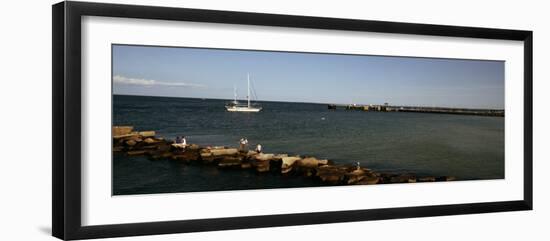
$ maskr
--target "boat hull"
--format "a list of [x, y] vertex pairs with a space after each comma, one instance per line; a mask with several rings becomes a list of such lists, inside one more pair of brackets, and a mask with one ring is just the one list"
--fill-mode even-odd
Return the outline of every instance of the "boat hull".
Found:
[[260, 107], [248, 107], [230, 106], [226, 106], [226, 110], [230, 112], [257, 112], [261, 111], [262, 108]]

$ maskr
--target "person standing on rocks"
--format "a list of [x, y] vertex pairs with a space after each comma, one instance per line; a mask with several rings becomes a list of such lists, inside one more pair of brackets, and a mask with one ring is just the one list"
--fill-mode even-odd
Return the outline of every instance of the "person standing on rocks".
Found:
[[244, 151], [244, 138], [241, 138], [239, 141], [239, 149], [240, 151]]
[[262, 148], [261, 144], [257, 144], [255, 152], [256, 151], [258, 153], [262, 153]]
[[241, 138], [239, 142], [239, 144], [240, 148], [238, 148], [242, 151], [246, 151], [247, 147], [246, 149], [248, 142], [248, 141], [246, 137], [242, 138]]
[[183, 135], [181, 139], [181, 143], [183, 147], [184, 149], [187, 145], [186, 137], [184, 136]]
[[185, 136], [177, 136], [174, 144], [171, 145], [174, 146], [174, 147], [179, 149], [179, 148], [183, 149], [184, 152], [187, 145], [186, 138]]

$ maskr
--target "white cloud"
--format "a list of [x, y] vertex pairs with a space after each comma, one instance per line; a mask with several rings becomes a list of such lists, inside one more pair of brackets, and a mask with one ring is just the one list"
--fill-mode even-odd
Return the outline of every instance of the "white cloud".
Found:
[[151, 79], [132, 78], [119, 75], [115, 75], [114, 77], [113, 75], [113, 82], [116, 84], [130, 85], [151, 86], [161, 86], [182, 87], [197, 87], [202, 88], [207, 87], [204, 85], [191, 83], [179, 82], [169, 82], [159, 81]]

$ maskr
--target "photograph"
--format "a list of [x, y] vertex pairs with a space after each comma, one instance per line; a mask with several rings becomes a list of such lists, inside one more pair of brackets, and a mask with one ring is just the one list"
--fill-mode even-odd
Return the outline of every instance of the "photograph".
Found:
[[361, 185], [504, 179], [504, 61], [490, 60], [431, 58], [408, 56], [382, 56], [351, 54], [294, 52], [112, 44], [112, 195], [123, 195], [258, 189]]
[[6, 1], [2, 13], [2, 127], [2, 196], [0, 241], [21, 240], [173, 241], [188, 240], [213, 241], [266, 241], [405, 240], [409, 241], [550, 240], [549, 144], [550, 112], [544, 108], [550, 101], [550, 71], [546, 54], [550, 56], [550, 24], [547, 4], [543, 1], [321, 1], [269, 0], [265, 1], [53, 0]]

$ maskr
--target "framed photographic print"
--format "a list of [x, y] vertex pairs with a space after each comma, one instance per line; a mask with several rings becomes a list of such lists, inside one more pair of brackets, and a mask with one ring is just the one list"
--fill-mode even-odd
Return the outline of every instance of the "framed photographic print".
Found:
[[78, 239], [374, 220], [524, 210], [532, 210], [532, 32], [528, 31], [238, 12], [78, 2], [67, 1], [53, 5], [53, 235], [62, 239]]

